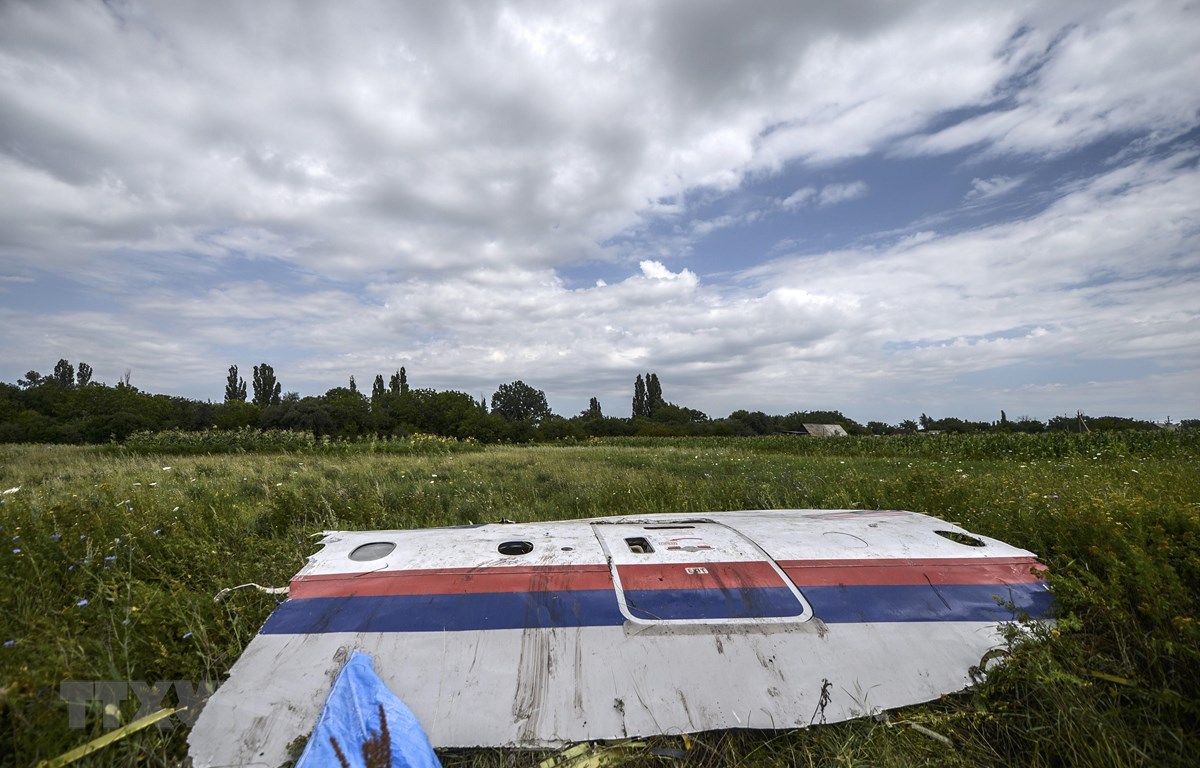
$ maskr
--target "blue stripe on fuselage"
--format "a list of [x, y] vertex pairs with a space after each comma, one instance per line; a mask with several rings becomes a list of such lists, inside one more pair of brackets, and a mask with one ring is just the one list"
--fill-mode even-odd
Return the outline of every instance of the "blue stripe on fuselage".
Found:
[[1041, 581], [1005, 585], [895, 585], [802, 587], [801, 592], [812, 606], [815, 616], [828, 624], [839, 623], [910, 622], [931, 621], [973, 621], [986, 622], [1011, 621], [1024, 613], [1034, 619], [1047, 618], [1053, 597]]
[[631, 615], [638, 619], [663, 620], [742, 619], [800, 616], [804, 611], [804, 607], [787, 587], [759, 587], [757, 588], [681, 590], [628, 590], [624, 592], [626, 603]]
[[[581, 626], [618, 626], [625, 622], [612, 589], [487, 593], [333, 597], [288, 599], [271, 614], [261, 631], [266, 634], [298, 634], [344, 632], [414, 632], [487, 630]], [[1014, 612], [1045, 619], [1053, 598], [1042, 583], [1003, 585], [873, 585], [801, 587], [801, 592], [813, 608], [814, 616], [828, 624], [845, 623], [953, 621], [996, 622], [1014, 620]], [[789, 590], [781, 588], [754, 588], [740, 591], [751, 593], [733, 602], [722, 590], [649, 590], [626, 593], [627, 603], [635, 617], [653, 620], [708, 619], [726, 621], [798, 614], [800, 607]]]

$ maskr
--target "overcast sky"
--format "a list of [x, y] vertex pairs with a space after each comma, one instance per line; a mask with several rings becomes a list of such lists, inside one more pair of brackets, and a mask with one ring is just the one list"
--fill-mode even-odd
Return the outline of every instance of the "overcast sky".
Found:
[[128, 369], [141, 390], [220, 401], [228, 365], [272, 364], [284, 388], [307, 396], [406, 367], [411, 385], [487, 395], [516, 378], [545, 391], [555, 412], [573, 416], [598, 396], [607, 415], [628, 416], [635, 375], [656, 371], [667, 400], [721, 417], [740, 407], [772, 413], [834, 408], [859, 421], [951, 416], [975, 419], [1086, 413], [1166, 420], [1200, 416], [1200, 7], [1186, 2], [797, 2], [212, 2], [0, 0], [0, 380], [14, 382], [31, 368], [47, 374], [59, 358], [88, 362], [111, 385]]

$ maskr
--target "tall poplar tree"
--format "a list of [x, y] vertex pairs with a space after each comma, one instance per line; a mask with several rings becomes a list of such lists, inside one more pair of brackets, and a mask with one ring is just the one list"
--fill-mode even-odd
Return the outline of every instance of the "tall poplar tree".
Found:
[[403, 366], [390, 377], [389, 384], [389, 389], [392, 394], [403, 394], [409, 392], [409, 388], [405, 368]]
[[382, 374], [378, 374], [375, 378], [373, 385], [371, 398], [373, 402], [377, 401], [384, 395], [385, 391], [384, 382]]
[[646, 385], [641, 375], [642, 374], [638, 374], [634, 386], [634, 393], [632, 405], [632, 416], [635, 418], [648, 415], [647, 408], [647, 394]]
[[236, 365], [232, 365], [229, 369], [226, 384], [224, 402], [228, 403], [233, 402], [245, 402], [247, 395], [247, 388], [245, 380], [239, 377], [238, 373], [238, 369]]
[[77, 369], [76, 380], [77, 387], [82, 388], [89, 386], [93, 375], [92, 367], [88, 364], [81, 361]]
[[253, 367], [253, 403], [262, 407], [279, 404], [281, 397], [281, 385], [276, 379], [272, 366], [265, 363]]
[[662, 390], [656, 373], [648, 373], [646, 380], [646, 415], [652, 417], [665, 403], [662, 394]]

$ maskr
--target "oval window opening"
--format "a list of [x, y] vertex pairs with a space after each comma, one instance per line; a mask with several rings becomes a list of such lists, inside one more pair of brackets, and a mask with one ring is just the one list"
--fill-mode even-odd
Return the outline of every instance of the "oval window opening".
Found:
[[532, 543], [527, 541], [510, 541], [501, 543], [498, 547], [499, 553], [506, 555], [522, 555], [527, 554], [532, 551], [533, 547]]
[[935, 533], [940, 536], [949, 540], [963, 545], [975, 547], [982, 547], [986, 545], [984, 541], [973, 536], [953, 531], [936, 530]]
[[386, 557], [394, 551], [396, 547], [395, 543], [387, 542], [373, 542], [356, 547], [349, 555], [349, 559], [360, 562], [376, 560]]

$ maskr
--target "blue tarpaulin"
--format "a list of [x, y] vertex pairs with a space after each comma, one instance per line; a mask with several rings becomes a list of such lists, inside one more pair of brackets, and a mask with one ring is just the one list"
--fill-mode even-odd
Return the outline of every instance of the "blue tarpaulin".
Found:
[[391, 766], [398, 768], [440, 768], [440, 763], [418, 721], [411, 711], [375, 674], [371, 656], [355, 650], [336, 678], [296, 768], [325, 768], [342, 764], [334, 744], [335, 739], [345, 763], [353, 768], [366, 767], [362, 745], [382, 732], [381, 710], [386, 720], [390, 746]]

